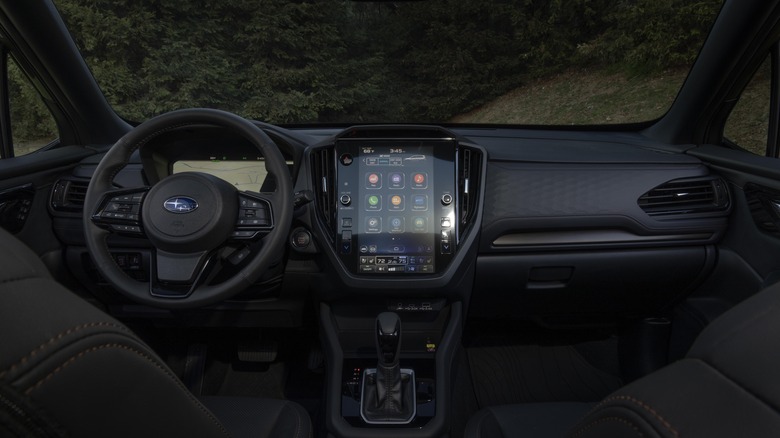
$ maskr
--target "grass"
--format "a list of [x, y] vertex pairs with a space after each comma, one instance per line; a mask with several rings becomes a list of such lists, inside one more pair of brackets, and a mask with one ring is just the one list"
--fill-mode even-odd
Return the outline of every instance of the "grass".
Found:
[[49, 144], [57, 136], [53, 134], [51, 138], [47, 138], [28, 140], [16, 140], [14, 143], [14, 156], [21, 156], [35, 151]]
[[624, 74], [597, 70], [582, 69], [568, 71], [551, 77], [533, 81], [502, 96], [470, 112], [454, 117], [455, 122], [561, 125], [574, 125], [627, 123], [651, 120], [663, 115], [671, 104], [685, 78], [686, 71], [672, 71], [650, 77], [644, 76], [629, 77]]
[[[687, 70], [670, 70], [659, 74], [630, 76], [606, 70], [590, 69], [578, 69], [565, 72], [551, 77], [535, 80], [469, 112], [454, 117], [452, 121], [458, 123], [481, 123], [543, 125], [581, 125], [629, 123], [653, 120], [663, 115], [673, 102], [687, 75]], [[769, 75], [759, 73], [744, 94], [729, 120], [726, 129], [726, 136], [750, 151], [762, 155], [765, 148], [768, 116]]]

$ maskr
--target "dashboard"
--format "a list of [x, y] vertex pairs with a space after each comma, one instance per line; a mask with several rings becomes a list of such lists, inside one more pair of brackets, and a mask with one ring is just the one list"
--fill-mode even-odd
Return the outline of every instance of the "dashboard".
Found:
[[[288, 129], [263, 125], [283, 153], [294, 181], [295, 209], [288, 248], [271, 271], [237, 300], [278, 299], [254, 303], [261, 308], [290, 299], [296, 301], [310, 293], [322, 301], [376, 299], [413, 309], [436, 307], [436, 300], [469, 300], [470, 317], [595, 318], [629, 316], [668, 306], [713, 270], [717, 258], [714, 247], [726, 229], [730, 208], [728, 186], [696, 158], [635, 134], [543, 132], [502, 129], [448, 129], [436, 126], [371, 126]], [[148, 184], [172, 174], [189, 171], [205, 172], [230, 182], [240, 190], [256, 192], [273, 191], [273, 175], [266, 174], [264, 163], [252, 146], [215, 128], [170, 132], [158, 138], [153, 153], [141, 150], [117, 176], [118, 185], [135, 186]], [[98, 283], [109, 301], [115, 294], [95, 277], [83, 245], [77, 195], [87, 184], [100, 156], [89, 157], [56, 184], [50, 204], [56, 235], [66, 244], [70, 269], [87, 283]], [[150, 257], [145, 239], [117, 235], [109, 244], [137, 279]], [[267, 320], [268, 325], [293, 324], [300, 312], [284, 308], [281, 316]], [[259, 238], [242, 243], [250, 247], [259, 243]]]

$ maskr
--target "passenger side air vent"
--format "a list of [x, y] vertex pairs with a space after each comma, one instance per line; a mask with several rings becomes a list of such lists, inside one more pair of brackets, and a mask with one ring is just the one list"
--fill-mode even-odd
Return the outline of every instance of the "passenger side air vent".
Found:
[[51, 207], [56, 211], [77, 212], [81, 212], [84, 206], [86, 194], [89, 182], [84, 180], [61, 179], [56, 182], [52, 190], [51, 199]]
[[780, 192], [773, 189], [757, 185], [752, 183], [745, 184], [744, 191], [750, 212], [757, 227], [763, 231], [776, 237], [780, 237]]
[[481, 153], [477, 150], [461, 146], [458, 151], [458, 186], [460, 206], [461, 235], [464, 232], [468, 224], [472, 223], [478, 204], [478, 198], [480, 191], [479, 185], [481, 180]]
[[335, 177], [335, 160], [333, 147], [314, 150], [311, 156], [312, 175], [315, 192], [315, 204], [317, 215], [322, 223], [330, 230], [335, 231], [336, 210]]
[[638, 200], [638, 204], [649, 216], [664, 216], [702, 213], [723, 212], [729, 208], [729, 197], [725, 182], [717, 177], [706, 177], [674, 180], [659, 186], [642, 195]]

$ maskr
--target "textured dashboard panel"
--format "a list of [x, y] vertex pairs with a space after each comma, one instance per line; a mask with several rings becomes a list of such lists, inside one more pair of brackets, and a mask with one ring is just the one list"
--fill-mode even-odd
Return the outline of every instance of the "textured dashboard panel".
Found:
[[506, 233], [515, 233], [523, 231], [589, 229], [629, 229], [638, 235], [663, 234], [677, 232], [691, 233], [704, 231], [715, 235], [725, 224], [725, 218], [693, 220], [680, 216], [674, 220], [661, 220], [650, 216], [641, 209], [637, 203], [638, 198], [651, 189], [670, 180], [708, 175], [708, 169], [700, 164], [661, 165], [657, 164], [572, 164], [497, 162], [488, 162], [483, 225], [483, 248]]

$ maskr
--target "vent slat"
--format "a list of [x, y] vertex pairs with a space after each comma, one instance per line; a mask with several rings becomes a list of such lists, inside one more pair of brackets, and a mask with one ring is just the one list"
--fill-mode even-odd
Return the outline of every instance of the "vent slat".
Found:
[[330, 164], [335, 165], [334, 153], [332, 148], [327, 148], [316, 151], [312, 154], [312, 160], [313, 180], [315, 187], [315, 198], [316, 210], [321, 220], [328, 229], [334, 229], [335, 223], [335, 214], [336, 208], [335, 189], [333, 186], [335, 179], [334, 171]]
[[459, 231], [462, 235], [470, 222], [471, 223], [476, 212], [479, 188], [482, 155], [479, 151], [464, 147], [460, 147], [458, 154], [458, 190], [461, 227]]
[[57, 211], [68, 211], [73, 212], [82, 211], [84, 206], [88, 185], [88, 181], [69, 180], [58, 180], [55, 184], [52, 190], [51, 203], [52, 208]]
[[677, 215], [695, 213], [717, 212], [725, 210], [728, 206], [728, 195], [725, 188], [725, 184], [718, 178], [706, 178], [680, 181], [671, 181], [655, 188], [642, 195], [638, 200], [638, 205], [647, 213], [652, 216]]

